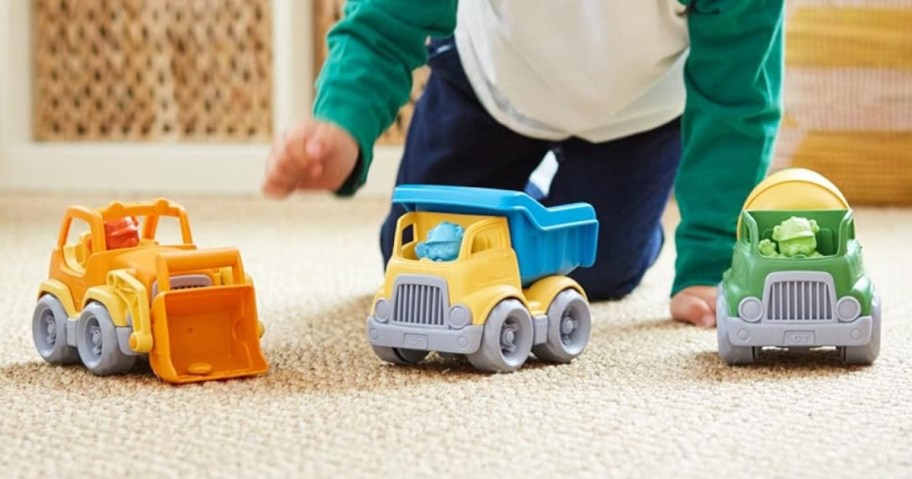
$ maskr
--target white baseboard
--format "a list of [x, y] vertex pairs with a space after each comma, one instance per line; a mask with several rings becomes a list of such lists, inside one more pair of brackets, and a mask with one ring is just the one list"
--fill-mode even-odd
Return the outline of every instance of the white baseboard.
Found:
[[[26, 143], [6, 146], [0, 153], [0, 189], [26, 191], [89, 190], [119, 192], [193, 192], [205, 194], [259, 194], [269, 145], [147, 144], [60, 143], [54, 144]], [[359, 195], [389, 195], [394, 184], [401, 151], [401, 147], [378, 147], [367, 183]]]
[[359, 194], [382, 196], [390, 196], [395, 185], [398, 169], [403, 151], [403, 147], [397, 146], [382, 146], [374, 148], [374, 156], [369, 174], [365, 185]]

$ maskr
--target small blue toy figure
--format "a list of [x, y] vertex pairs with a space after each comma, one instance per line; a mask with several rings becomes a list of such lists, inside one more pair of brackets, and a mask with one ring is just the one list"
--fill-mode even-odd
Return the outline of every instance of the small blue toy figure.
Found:
[[451, 222], [443, 221], [434, 227], [428, 232], [426, 241], [420, 242], [416, 245], [416, 255], [420, 260], [425, 258], [435, 261], [450, 261], [454, 260], [458, 257], [460, 245], [464, 234], [464, 229], [459, 225]]

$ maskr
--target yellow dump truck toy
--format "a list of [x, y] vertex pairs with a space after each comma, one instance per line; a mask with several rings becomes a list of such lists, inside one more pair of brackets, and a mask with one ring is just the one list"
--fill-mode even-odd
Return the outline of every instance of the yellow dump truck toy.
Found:
[[[128, 372], [142, 356], [146, 356], [154, 373], [165, 382], [182, 383], [231, 378], [263, 374], [269, 368], [258, 344], [264, 330], [258, 319], [253, 283], [244, 272], [239, 251], [233, 248], [198, 250], [192, 240], [188, 217], [182, 207], [163, 199], [152, 202], [127, 204], [114, 202], [98, 210], [73, 205], [66, 210], [51, 259], [49, 278], [41, 284], [32, 323], [33, 340], [39, 353], [50, 364], [81, 363], [98, 376]], [[181, 238], [176, 244], [160, 244], [156, 236], [162, 217], [178, 224]]]
[[590, 266], [595, 260], [598, 224], [592, 206], [583, 203], [546, 208], [524, 193], [481, 188], [403, 184], [395, 189], [393, 201], [409, 210], [398, 222], [393, 253], [386, 272], [386, 281], [376, 295], [367, 323], [368, 339], [375, 353], [386, 362], [405, 365], [418, 363], [430, 352], [465, 356], [474, 367], [485, 372], [509, 372], [518, 369], [532, 353], [542, 361], [568, 363], [582, 353], [591, 335], [591, 314], [583, 288], [565, 274], [579, 266]]

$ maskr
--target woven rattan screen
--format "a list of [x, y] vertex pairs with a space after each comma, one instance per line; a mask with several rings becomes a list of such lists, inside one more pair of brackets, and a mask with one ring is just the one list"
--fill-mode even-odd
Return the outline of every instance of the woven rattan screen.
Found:
[[33, 1], [34, 51], [34, 133], [38, 141], [214, 141], [225, 142], [270, 141], [272, 130], [272, 26], [270, 0], [37, 0]]
[[[344, 0], [316, 0], [314, 4], [315, 8], [316, 32], [315, 72], [319, 72], [320, 68], [328, 53], [325, 40], [326, 34], [329, 30], [342, 16], [342, 8], [345, 2]], [[413, 75], [413, 86], [410, 102], [401, 109], [394, 122], [377, 143], [391, 145], [402, 144], [411, 119], [414, 103], [423, 90], [429, 71], [426, 66], [415, 71]]]

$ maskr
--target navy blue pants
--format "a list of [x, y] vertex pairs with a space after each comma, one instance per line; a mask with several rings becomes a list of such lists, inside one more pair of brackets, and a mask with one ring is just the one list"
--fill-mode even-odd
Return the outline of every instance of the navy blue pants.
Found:
[[[524, 190], [531, 174], [549, 150], [554, 153], [558, 161], [558, 168], [547, 196], [539, 200], [547, 206], [586, 201], [595, 208], [600, 224], [597, 258], [593, 267], [576, 269], [570, 276], [581, 284], [591, 299], [609, 299], [622, 297], [634, 289], [657, 257], [664, 240], [660, 218], [668, 200], [681, 152], [680, 126], [678, 119], [650, 131], [602, 143], [591, 143], [576, 137], [557, 142], [526, 137], [503, 126], [488, 114], [475, 95], [465, 75], [452, 39], [431, 42], [429, 49], [430, 76], [424, 93], [416, 104], [397, 178], [397, 184], [442, 184]], [[381, 229], [380, 245], [385, 265], [391, 255], [397, 220], [405, 211], [394, 204]]]

